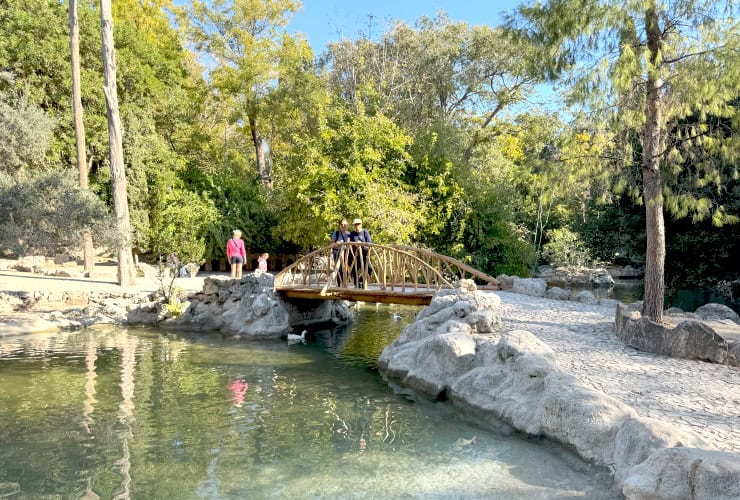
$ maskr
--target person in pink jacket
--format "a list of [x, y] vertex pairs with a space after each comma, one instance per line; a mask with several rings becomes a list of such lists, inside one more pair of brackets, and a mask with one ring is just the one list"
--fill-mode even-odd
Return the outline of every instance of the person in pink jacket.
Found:
[[232, 238], [228, 240], [226, 247], [227, 258], [228, 258], [231, 268], [231, 278], [242, 278], [242, 269], [246, 259], [246, 252], [244, 243], [241, 237], [241, 230], [234, 230]]

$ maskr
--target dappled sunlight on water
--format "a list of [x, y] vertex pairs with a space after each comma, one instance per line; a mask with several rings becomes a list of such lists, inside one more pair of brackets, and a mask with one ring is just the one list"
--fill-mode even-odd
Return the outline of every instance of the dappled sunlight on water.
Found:
[[93, 492], [102, 498], [298, 498], [311, 497], [324, 498], [610, 498], [608, 477], [557, 448], [514, 437], [499, 436], [459, 422], [449, 404], [412, 399], [392, 392], [373, 369], [380, 351], [412, 320], [418, 309], [367, 305], [355, 311], [357, 322], [350, 328], [312, 331], [307, 343], [288, 346], [285, 342], [249, 342], [226, 339], [217, 334], [176, 334], [150, 328], [109, 327], [55, 335], [34, 335], [0, 340], [0, 492], [32, 497], [51, 495], [78, 497]]

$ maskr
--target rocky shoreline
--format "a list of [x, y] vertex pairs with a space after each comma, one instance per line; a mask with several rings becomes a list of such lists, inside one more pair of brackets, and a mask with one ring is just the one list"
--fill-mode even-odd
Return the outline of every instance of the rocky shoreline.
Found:
[[379, 360], [380, 373], [392, 381], [433, 398], [447, 399], [464, 413], [472, 416], [479, 425], [500, 430], [502, 424], [526, 435], [548, 438], [566, 445], [587, 461], [608, 468], [614, 475], [615, 487], [630, 499], [660, 499], [689, 498], [728, 499], [740, 497], [740, 454], [706, 449], [703, 439], [691, 431], [654, 419], [641, 416], [629, 405], [585, 385], [559, 367], [552, 349], [529, 331], [505, 328], [497, 312], [502, 305], [498, 296], [474, 291], [474, 285], [469, 284], [458, 289], [440, 292], [400, 337], [384, 350]]
[[229, 279], [225, 277], [206, 277], [201, 290], [188, 292], [185, 302], [169, 306], [158, 292], [91, 292], [69, 291], [0, 292], [0, 337], [4, 336], [58, 330], [74, 330], [97, 324], [158, 325], [166, 328], [221, 332], [226, 335], [248, 338], [280, 338], [296, 328], [314, 324], [345, 324], [353, 320], [348, 305], [342, 301], [304, 301], [284, 302], [274, 290], [274, 278], [270, 273], [255, 272], [247, 274], [241, 279]]

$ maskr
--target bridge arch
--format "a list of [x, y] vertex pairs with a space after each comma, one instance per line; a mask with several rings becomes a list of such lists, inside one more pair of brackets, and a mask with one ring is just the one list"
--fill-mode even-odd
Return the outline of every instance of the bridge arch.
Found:
[[496, 279], [453, 258], [428, 250], [402, 245], [383, 245], [359, 242], [349, 242], [336, 247], [331, 245], [312, 251], [278, 273], [275, 278], [275, 290], [289, 297], [300, 298], [341, 299], [391, 303], [428, 304], [435, 292], [442, 288], [451, 288], [458, 279], [474, 279], [485, 288], [500, 289]]

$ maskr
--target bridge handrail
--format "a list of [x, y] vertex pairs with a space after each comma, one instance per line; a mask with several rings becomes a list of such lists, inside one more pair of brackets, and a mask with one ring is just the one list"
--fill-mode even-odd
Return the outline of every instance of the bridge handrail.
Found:
[[388, 245], [390, 247], [421, 254], [433, 258], [437, 258], [444, 262], [452, 264], [464, 271], [492, 285], [500, 285], [497, 279], [470, 266], [454, 258], [431, 251], [431, 250], [414, 247], [406, 245], [395, 245]]
[[[433, 288], [438, 289], [443, 286], [452, 287], [452, 285], [439, 270], [434, 268], [427, 262], [407, 250], [409, 249], [416, 250], [412, 247], [401, 248], [401, 246], [391, 245], [382, 245], [373, 243], [359, 242], [346, 242], [341, 244], [340, 255], [345, 247], [355, 247], [378, 248], [382, 250], [391, 250], [395, 253], [400, 254], [413, 261], [418, 265], [430, 272], [437, 278], [439, 284]], [[338, 248], [333, 245], [329, 245], [313, 251], [303, 256], [293, 263], [278, 273], [275, 277], [275, 287], [284, 286], [283, 280], [286, 275], [292, 275], [294, 271], [300, 269], [317, 256], [321, 256], [325, 253], [327, 257], [331, 256], [331, 249]], [[326, 270], [328, 277], [327, 284], [322, 288], [322, 292], [325, 292], [329, 281], [333, 278], [338, 267], [338, 262], [332, 272], [332, 265], [328, 265]], [[373, 272], [377, 275], [377, 268]], [[430, 288], [428, 282], [426, 288]], [[346, 257], [344, 259], [346, 263]]]

